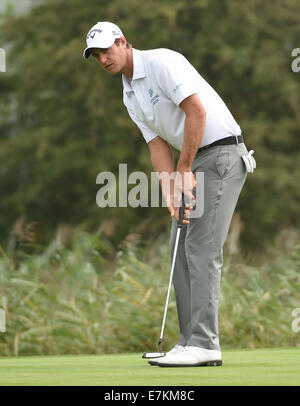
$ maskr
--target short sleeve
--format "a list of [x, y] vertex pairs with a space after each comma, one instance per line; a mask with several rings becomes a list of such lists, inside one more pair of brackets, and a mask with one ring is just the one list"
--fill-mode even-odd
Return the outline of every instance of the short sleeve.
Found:
[[127, 110], [133, 122], [137, 125], [141, 132], [146, 142], [148, 143], [152, 140], [158, 136], [157, 134], [150, 129], [141, 121], [138, 118], [135, 114], [131, 109], [127, 107]]
[[195, 80], [194, 80], [196, 72], [194, 68], [183, 55], [174, 52], [171, 56], [165, 57], [155, 63], [159, 63], [159, 69], [157, 69], [160, 86], [168, 97], [178, 106], [186, 98], [199, 92], [198, 86]]

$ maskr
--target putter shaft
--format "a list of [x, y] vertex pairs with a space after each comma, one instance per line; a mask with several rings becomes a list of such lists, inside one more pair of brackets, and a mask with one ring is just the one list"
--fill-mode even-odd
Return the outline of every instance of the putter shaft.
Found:
[[158, 343], [159, 352], [162, 352], [162, 347], [163, 337], [166, 319], [167, 311], [169, 300], [172, 283], [177, 253], [181, 229], [182, 227], [184, 212], [185, 206], [184, 195], [182, 192], [182, 198], [177, 228], [177, 232], [175, 242], [173, 256], [172, 260], [170, 277], [169, 282], [167, 296], [166, 301], [163, 318], [160, 336]]

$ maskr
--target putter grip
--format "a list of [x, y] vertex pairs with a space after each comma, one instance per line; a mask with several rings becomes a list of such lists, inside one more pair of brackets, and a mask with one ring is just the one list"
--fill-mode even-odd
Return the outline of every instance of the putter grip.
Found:
[[180, 208], [179, 212], [178, 227], [182, 227], [183, 219], [184, 215], [185, 203], [184, 197], [184, 193], [182, 193], [182, 199]]

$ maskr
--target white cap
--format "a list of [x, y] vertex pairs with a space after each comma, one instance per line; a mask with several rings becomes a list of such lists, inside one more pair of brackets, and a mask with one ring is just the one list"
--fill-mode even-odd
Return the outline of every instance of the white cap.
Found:
[[109, 48], [114, 42], [118, 38], [123, 36], [122, 32], [118, 26], [112, 23], [108, 22], [99, 22], [93, 26], [88, 33], [86, 39], [87, 47], [84, 51], [83, 55], [86, 60], [90, 56], [90, 52], [91, 48]]

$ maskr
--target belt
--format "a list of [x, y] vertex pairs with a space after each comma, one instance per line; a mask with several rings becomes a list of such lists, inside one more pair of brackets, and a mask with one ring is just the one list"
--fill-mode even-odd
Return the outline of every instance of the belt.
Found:
[[242, 135], [237, 135], [239, 136], [230, 136], [216, 141], [212, 143], [198, 149], [197, 153], [207, 149], [214, 146], [223, 145], [229, 145], [243, 143], [244, 141]]

